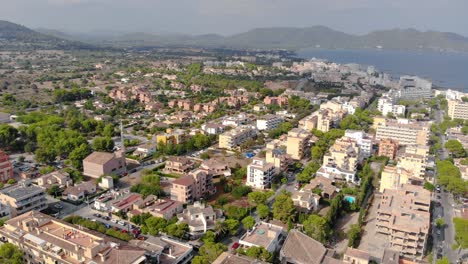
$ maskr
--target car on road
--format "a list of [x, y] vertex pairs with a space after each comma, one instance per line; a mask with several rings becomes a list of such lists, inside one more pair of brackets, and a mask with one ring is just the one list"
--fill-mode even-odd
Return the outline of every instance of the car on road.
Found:
[[125, 226], [127, 224], [123, 221], [118, 221], [118, 224], [122, 226]]
[[111, 219], [109, 220], [113, 223], [117, 223], [118, 221], [115, 219]]
[[63, 209], [63, 206], [60, 204], [55, 204], [54, 207], [58, 209]]
[[237, 242], [233, 243], [233, 244], [231, 248], [234, 250], [235, 250], [241, 245]]

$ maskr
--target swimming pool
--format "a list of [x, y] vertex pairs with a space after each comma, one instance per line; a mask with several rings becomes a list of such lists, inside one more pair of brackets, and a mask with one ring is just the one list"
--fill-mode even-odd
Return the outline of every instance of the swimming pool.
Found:
[[344, 198], [349, 204], [350, 202], [350, 204], [355, 202], [355, 197], [351, 196], [345, 196]]

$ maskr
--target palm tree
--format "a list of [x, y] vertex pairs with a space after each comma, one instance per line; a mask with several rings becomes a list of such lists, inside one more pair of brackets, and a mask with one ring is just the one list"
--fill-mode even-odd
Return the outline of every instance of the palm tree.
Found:
[[217, 236], [224, 236], [228, 231], [226, 224], [223, 222], [220, 221], [216, 222], [215, 229], [215, 233], [216, 231]]

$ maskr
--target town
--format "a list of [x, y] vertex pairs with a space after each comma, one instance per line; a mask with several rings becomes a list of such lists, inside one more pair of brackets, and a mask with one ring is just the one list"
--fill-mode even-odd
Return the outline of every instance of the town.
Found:
[[468, 252], [468, 93], [434, 87], [430, 81], [416, 76], [393, 77], [374, 68], [351, 64], [340, 64], [318, 59], [300, 60], [283, 51], [202, 50], [180, 48], [172, 50], [130, 50], [122, 52], [78, 51], [0, 51], [1, 112], [0, 117], [0, 241], [0, 260], [15, 259], [20, 263], [103, 263], [126, 264], [151, 263], [171, 264], [288, 263], [294, 264], [367, 263], [465, 263]]

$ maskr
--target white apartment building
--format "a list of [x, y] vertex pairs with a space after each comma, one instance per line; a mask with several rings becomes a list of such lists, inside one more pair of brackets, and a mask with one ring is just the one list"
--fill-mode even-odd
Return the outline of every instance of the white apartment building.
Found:
[[275, 169], [274, 164], [266, 162], [264, 159], [255, 158], [251, 161], [253, 162], [247, 166], [247, 180], [246, 185], [258, 189], [265, 189], [269, 188], [273, 177], [275, 174]]
[[228, 116], [223, 119], [222, 124], [222, 125], [227, 126], [237, 127], [243, 125], [247, 123], [249, 119], [248, 118], [246, 114], [242, 113], [235, 116]]
[[359, 155], [361, 160], [362, 160], [371, 156], [372, 154], [373, 141], [372, 137], [368, 134], [362, 131], [354, 130], [346, 130], [345, 133], [345, 137], [348, 137], [353, 139], [356, 140], [357, 144], [359, 148]]
[[391, 113], [395, 116], [404, 115], [405, 113], [406, 107], [403, 105], [399, 105], [395, 104], [395, 102], [394, 98], [390, 95], [383, 95], [378, 101], [377, 109], [381, 112], [383, 116], [387, 116], [390, 112]]
[[219, 136], [219, 147], [222, 148], [231, 150], [237, 147], [247, 140], [255, 136], [256, 136], [257, 132], [256, 130], [249, 126], [240, 126], [224, 133]]
[[399, 98], [407, 100], [418, 100], [431, 98], [432, 94], [432, 82], [429, 81], [416, 76], [401, 76], [400, 78], [398, 91], [397, 92]]
[[[423, 145], [427, 145], [429, 138], [431, 122], [425, 122], [413, 121], [406, 119], [402, 119], [394, 120], [384, 119], [386, 120], [381, 120], [376, 124], [376, 140], [380, 140], [388, 138], [390, 139], [397, 140], [400, 145], [412, 145], [416, 144]], [[377, 118], [374, 118], [374, 123], [376, 123]]]
[[283, 118], [276, 115], [269, 114], [258, 118], [256, 122], [257, 129], [260, 130], [269, 130], [277, 128], [283, 121]]

